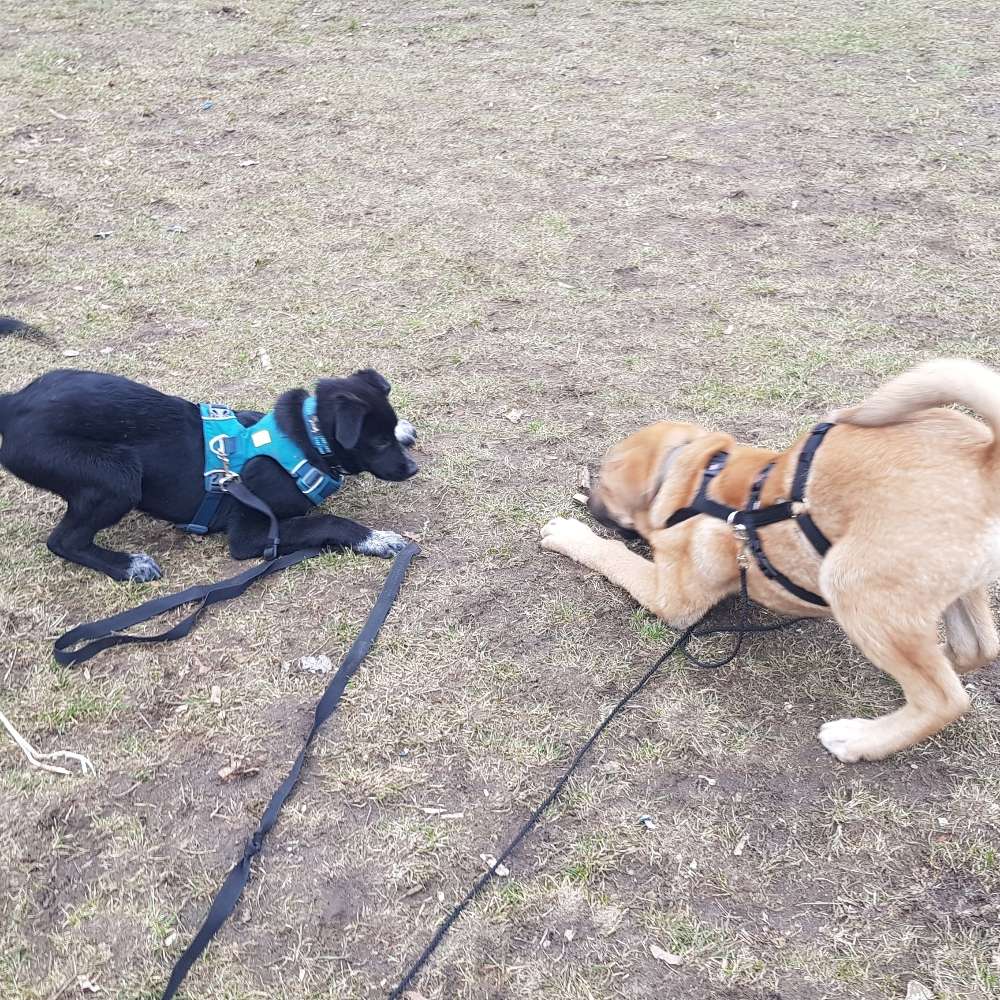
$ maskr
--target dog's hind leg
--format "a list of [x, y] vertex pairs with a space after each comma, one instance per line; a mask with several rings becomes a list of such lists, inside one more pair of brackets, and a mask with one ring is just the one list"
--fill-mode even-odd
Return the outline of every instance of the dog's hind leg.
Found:
[[66, 514], [47, 539], [49, 550], [62, 558], [101, 572], [118, 581], [148, 582], [159, 578], [161, 574], [160, 568], [151, 557], [143, 553], [132, 554], [114, 551], [95, 544], [94, 539], [97, 532], [116, 523], [133, 508], [139, 497], [138, 490], [113, 494], [95, 486], [88, 486], [76, 491], [68, 501]]
[[923, 594], [889, 593], [854, 584], [849, 590], [837, 588], [836, 573], [825, 578], [831, 607], [840, 625], [872, 663], [892, 676], [901, 685], [906, 701], [900, 709], [874, 719], [843, 719], [826, 723], [820, 730], [819, 739], [830, 752], [844, 762], [882, 759], [935, 734], [969, 710], [971, 700], [937, 640], [937, 621], [940, 611], [929, 594], [924, 597], [930, 611], [916, 615], [913, 609], [920, 606]]
[[1000, 654], [1000, 641], [990, 605], [988, 590], [984, 587], [979, 587], [962, 596], [946, 608], [944, 615], [946, 639], [945, 651], [958, 673], [964, 673], [975, 670], [995, 660]]

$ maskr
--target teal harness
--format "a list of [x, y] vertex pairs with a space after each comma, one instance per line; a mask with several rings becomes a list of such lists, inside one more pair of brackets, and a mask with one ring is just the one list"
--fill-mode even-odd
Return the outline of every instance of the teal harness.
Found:
[[[226, 492], [226, 484], [238, 478], [246, 463], [256, 457], [267, 457], [278, 463], [295, 481], [298, 488], [313, 504], [318, 505], [342, 487], [344, 476], [327, 474], [309, 462], [303, 450], [279, 426], [273, 410], [251, 426], [242, 425], [232, 410], [224, 406], [201, 403], [200, 408], [204, 441], [204, 484], [207, 493], [190, 524], [178, 525], [182, 530], [197, 534], [207, 534]], [[333, 452], [326, 438], [320, 431], [316, 417], [316, 398], [310, 395], [303, 402], [302, 415], [311, 443], [321, 455], [329, 455]]]

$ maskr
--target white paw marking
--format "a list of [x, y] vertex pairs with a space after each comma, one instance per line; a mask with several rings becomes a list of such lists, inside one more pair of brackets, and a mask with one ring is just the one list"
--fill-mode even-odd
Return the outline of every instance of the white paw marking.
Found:
[[825, 748], [842, 762], [853, 763], [862, 759], [871, 733], [871, 720], [853, 718], [827, 722], [819, 730], [818, 738]]
[[406, 447], [410, 447], [415, 443], [417, 435], [414, 426], [408, 420], [398, 419], [395, 429], [395, 437], [398, 442]]
[[541, 545], [547, 549], [569, 555], [596, 537], [591, 529], [581, 521], [560, 517], [554, 517], [541, 528]]
[[372, 530], [366, 539], [357, 544], [353, 549], [358, 553], [386, 558], [403, 549], [407, 544], [406, 539], [397, 533], [390, 531]]
[[160, 568], [153, 558], [143, 552], [131, 555], [127, 572], [127, 580], [135, 582], [149, 582], [160, 578], [162, 574]]

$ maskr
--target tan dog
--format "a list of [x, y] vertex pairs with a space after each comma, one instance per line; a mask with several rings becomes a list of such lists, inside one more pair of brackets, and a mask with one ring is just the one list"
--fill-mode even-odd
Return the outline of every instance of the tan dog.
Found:
[[[888, 383], [864, 404], [836, 412], [833, 426], [814, 458], [807, 485], [808, 512], [833, 546], [821, 559], [792, 519], [758, 529], [768, 559], [796, 584], [822, 595], [829, 608], [805, 603], [765, 576], [752, 559], [748, 573], [749, 594], [775, 612], [834, 617], [867, 657], [899, 682], [907, 702], [896, 711], [874, 719], [845, 719], [825, 723], [818, 734], [823, 745], [842, 761], [878, 760], [934, 734], [969, 710], [970, 700], [957, 674], [977, 668], [999, 656], [1000, 642], [988, 602], [988, 586], [1000, 576], [1000, 375], [972, 361], [942, 360], [924, 364]], [[763, 507], [788, 497], [803, 438], [782, 454], [736, 444], [729, 434], [709, 432], [693, 424], [660, 422], [639, 431], [609, 451], [587, 506], [606, 525], [640, 533], [652, 549], [652, 562], [630, 551], [622, 542], [601, 538], [579, 521], [556, 517], [542, 529], [542, 545], [602, 573], [653, 613], [679, 629], [696, 621], [722, 598], [738, 590], [740, 542], [725, 521], [702, 514], [665, 529], [667, 518], [692, 501], [711, 456], [727, 450], [728, 462], [710, 485], [711, 498], [744, 509], [754, 478], [769, 461], [776, 462], [761, 497]], [[990, 427], [955, 410], [929, 408], [958, 402], [983, 415]], [[948, 640], [943, 648], [938, 644], [938, 626], [943, 619]]]

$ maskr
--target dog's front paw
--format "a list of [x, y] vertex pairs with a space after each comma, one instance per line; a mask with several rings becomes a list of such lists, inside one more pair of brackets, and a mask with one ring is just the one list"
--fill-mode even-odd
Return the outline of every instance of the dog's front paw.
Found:
[[818, 738], [825, 748], [842, 762], [852, 763], [865, 759], [876, 759], [880, 756], [874, 739], [876, 727], [873, 720], [854, 718], [827, 722], [819, 730]]
[[560, 517], [555, 517], [545, 524], [541, 531], [541, 545], [545, 548], [573, 558], [577, 558], [582, 548], [597, 538], [593, 531], [586, 525], [578, 520]]
[[362, 554], [388, 558], [400, 551], [407, 545], [407, 540], [397, 533], [391, 531], [371, 530], [365, 539], [353, 546], [354, 551]]
[[137, 553], [131, 555], [126, 572], [126, 580], [130, 582], [149, 582], [159, 579], [162, 575], [161, 569], [153, 558], [144, 553]]

